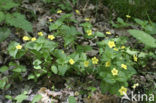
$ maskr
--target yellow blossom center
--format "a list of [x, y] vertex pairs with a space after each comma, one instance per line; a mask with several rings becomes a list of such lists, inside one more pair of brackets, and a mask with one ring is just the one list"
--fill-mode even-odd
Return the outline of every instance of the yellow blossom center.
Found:
[[98, 64], [98, 62], [99, 60], [95, 57], [92, 58], [92, 63], [94, 64]]
[[34, 36], [31, 40], [31, 41], [35, 41], [36, 39]]
[[125, 49], [125, 46], [121, 46], [121, 49]]
[[126, 15], [127, 18], [131, 18], [131, 16], [130, 15]]
[[127, 65], [123, 64], [121, 64], [121, 67], [126, 70], [127, 69]]
[[86, 31], [88, 35], [88, 36], [92, 35], [92, 30], [88, 30]]
[[137, 83], [133, 85], [132, 88], [134, 89], [139, 86], [139, 83]]
[[80, 15], [80, 11], [79, 10], [75, 10], [76, 14]]
[[110, 67], [111, 64], [110, 61], [108, 61], [105, 63], [105, 67]]
[[89, 63], [89, 61], [84, 61], [84, 66], [87, 67], [88, 67]]
[[136, 55], [133, 55], [133, 59], [136, 63], [138, 59]]
[[85, 18], [84, 20], [86, 21], [90, 21], [90, 18]]
[[70, 59], [69, 62], [72, 66], [75, 62], [73, 59]]
[[22, 49], [22, 46], [20, 44], [16, 46], [16, 49]]
[[115, 41], [109, 41], [108, 44], [109, 47], [112, 48], [116, 46], [114, 42]]
[[56, 38], [52, 35], [48, 35], [48, 39], [53, 40]]
[[23, 39], [25, 41], [27, 41], [31, 39], [27, 36], [24, 36]]
[[58, 14], [62, 13], [62, 10], [58, 10], [57, 12]]
[[39, 37], [40, 36], [43, 36], [43, 32], [38, 32]]
[[114, 67], [112, 71], [111, 71], [113, 76], [119, 75], [118, 74], [118, 70], [115, 68]]
[[122, 86], [119, 90], [121, 96], [122, 95], [127, 94], [127, 88], [126, 88]]
[[107, 31], [109, 32], [106, 32], [106, 34], [111, 35], [111, 32]]

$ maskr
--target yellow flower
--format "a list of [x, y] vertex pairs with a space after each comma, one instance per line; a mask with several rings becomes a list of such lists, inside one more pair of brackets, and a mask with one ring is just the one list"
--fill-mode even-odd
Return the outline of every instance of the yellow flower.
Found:
[[89, 61], [84, 61], [84, 66], [87, 67], [88, 67], [89, 63]]
[[86, 31], [88, 35], [88, 36], [92, 35], [92, 30], [88, 30]]
[[36, 39], [34, 36], [31, 40], [31, 41], [35, 41]]
[[133, 85], [132, 88], [134, 89], [139, 86], [139, 83], [137, 83]]
[[98, 64], [98, 62], [99, 60], [95, 57], [92, 58], [92, 63], [94, 64]]
[[122, 95], [127, 94], [127, 87], [126, 89], [123, 85], [119, 90], [121, 96]]
[[127, 18], [131, 18], [131, 16], [130, 15], [126, 15]]
[[111, 35], [111, 32], [107, 31], [109, 32], [106, 32], [106, 34]]
[[111, 71], [113, 76], [118, 75], [118, 70], [115, 68], [114, 67], [112, 71]]
[[90, 21], [90, 18], [85, 18], [84, 20], [86, 21]]
[[105, 63], [105, 67], [110, 67], [111, 64], [110, 61], [108, 61]]
[[118, 48], [114, 48], [113, 50], [118, 51]]
[[27, 41], [31, 39], [27, 36], [24, 36], [23, 39], [25, 41]]
[[40, 36], [43, 36], [43, 32], [38, 32], [39, 37]]
[[58, 10], [57, 12], [58, 14], [62, 13], [62, 10]]
[[80, 15], [81, 14], [79, 10], [75, 10], [76, 14]]
[[56, 38], [52, 35], [48, 35], [48, 39], [53, 40]]
[[73, 59], [70, 59], [69, 62], [72, 66], [75, 62]]
[[16, 49], [22, 49], [22, 47], [19, 43], [16, 47]]
[[136, 63], [138, 59], [136, 55], [133, 55], [133, 58]]
[[50, 18], [49, 21], [50, 22], [52, 22], [54, 20]]
[[126, 70], [127, 69], [127, 65], [123, 64], [121, 64], [121, 67]]
[[116, 46], [114, 42], [115, 41], [109, 41], [108, 44], [109, 47], [112, 48]]
[[125, 49], [125, 46], [121, 46], [121, 49]]

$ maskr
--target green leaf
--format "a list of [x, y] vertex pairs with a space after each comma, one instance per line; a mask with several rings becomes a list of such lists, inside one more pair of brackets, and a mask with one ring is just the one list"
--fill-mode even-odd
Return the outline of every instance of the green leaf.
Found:
[[77, 52], [87, 52], [92, 50], [92, 47], [88, 45], [85, 46], [79, 45], [77, 47]]
[[4, 13], [0, 11], [0, 24], [5, 18], [5, 14]]
[[0, 28], [0, 42], [2, 42], [4, 40], [11, 34], [10, 29], [6, 28]]
[[17, 96], [16, 95], [15, 99], [17, 102], [15, 103], [23, 103], [21, 102], [29, 97], [25, 94], [21, 94]]
[[12, 0], [0, 0], [0, 9], [5, 10], [9, 10], [10, 9], [18, 6], [19, 5]]
[[43, 62], [41, 60], [37, 59], [34, 61], [33, 60], [33, 65], [39, 65]]
[[54, 23], [51, 23], [49, 27], [49, 30], [52, 31], [58, 29], [62, 24], [62, 22], [58, 20]]
[[0, 68], [0, 72], [2, 73], [8, 70], [8, 67], [6, 66], [4, 66]]
[[15, 58], [16, 58], [16, 55], [18, 51], [16, 48], [16, 47], [19, 43], [13, 41], [13, 42], [10, 43], [8, 47], [8, 49], [9, 55]]
[[52, 67], [51, 65], [51, 71], [55, 74], [59, 73], [58, 72], [57, 68], [54, 64]]
[[109, 91], [110, 87], [110, 85], [109, 84], [104, 82], [103, 80], [100, 85], [101, 91], [103, 94]]
[[68, 69], [68, 66], [66, 65], [58, 65], [58, 70], [60, 75], [64, 76], [64, 75]]
[[105, 37], [105, 35], [104, 34], [100, 32], [97, 32], [94, 34], [98, 37]]
[[33, 98], [32, 103], [36, 103], [41, 100], [42, 96], [38, 94], [37, 96], [36, 94]]
[[20, 28], [29, 32], [32, 32], [32, 26], [30, 22], [26, 20], [25, 16], [19, 13], [15, 13], [11, 14], [8, 13], [6, 16], [6, 23], [10, 25], [15, 27]]
[[69, 96], [68, 99], [68, 103], [77, 103], [75, 98], [73, 96]]
[[107, 74], [105, 78], [104, 79], [106, 83], [112, 84], [116, 83], [116, 81], [113, 77], [112, 74]]
[[19, 66], [15, 66], [17, 67], [13, 69], [13, 71], [18, 73], [25, 72], [26, 71], [26, 67], [22, 65], [17, 65]]
[[35, 76], [32, 74], [31, 73], [28, 77], [28, 80], [33, 79], [35, 79]]
[[143, 31], [137, 30], [128, 30], [129, 33], [134, 37], [143, 43], [147, 46], [152, 48], [156, 48], [156, 39], [155, 39], [151, 36]]
[[8, 79], [9, 78], [5, 77], [1, 79], [0, 80], [0, 89], [4, 89], [8, 81]]
[[7, 99], [12, 100], [13, 99], [12, 96], [9, 95], [5, 95], [5, 99], [6, 97]]
[[118, 75], [117, 80], [120, 82], [126, 82], [127, 80], [126, 76], [124, 72], [120, 71]]

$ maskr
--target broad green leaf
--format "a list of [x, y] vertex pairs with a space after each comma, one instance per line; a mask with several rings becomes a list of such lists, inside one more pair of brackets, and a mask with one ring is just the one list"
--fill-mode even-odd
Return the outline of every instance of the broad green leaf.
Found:
[[104, 82], [103, 80], [100, 85], [101, 91], [103, 94], [109, 91], [110, 87], [110, 85], [109, 84]]
[[144, 21], [140, 19], [136, 18], [135, 19], [134, 18], [135, 22], [143, 27], [148, 24], [148, 21]]
[[5, 77], [1, 79], [0, 80], [0, 89], [4, 89], [8, 81], [8, 79], [9, 78]]
[[18, 6], [19, 5], [12, 0], [0, 0], [0, 11], [1, 9], [4, 10], [9, 10], [10, 9]]
[[62, 22], [58, 20], [54, 23], [51, 23], [49, 27], [49, 30], [52, 31], [58, 29], [62, 24]]
[[95, 35], [98, 37], [105, 37], [105, 35], [101, 32], [95, 32]]
[[59, 73], [58, 72], [57, 68], [54, 64], [52, 67], [51, 65], [51, 71], [55, 74]]
[[13, 71], [18, 73], [25, 72], [26, 71], [26, 67], [22, 65], [17, 65], [16, 68], [13, 69]]
[[26, 20], [25, 16], [19, 13], [15, 13], [9, 14], [9, 12], [6, 16], [6, 23], [12, 26], [23, 29], [24, 30], [30, 32], [32, 32], [32, 26], [30, 22]]
[[0, 68], [0, 72], [2, 73], [8, 70], [8, 67], [6, 66], [4, 66]]
[[5, 18], [5, 14], [4, 13], [0, 11], [0, 24]]
[[60, 75], [64, 76], [64, 75], [68, 69], [68, 65], [58, 65], [58, 70]]
[[130, 34], [141, 42], [143, 43], [147, 46], [152, 48], [156, 48], [156, 39], [155, 39], [151, 36], [143, 31], [137, 30], [128, 30], [128, 31]]
[[23, 103], [21, 102], [29, 97], [25, 94], [21, 94], [17, 96], [16, 95], [15, 99], [17, 102], [15, 103]]
[[10, 29], [6, 28], [0, 28], [0, 42], [2, 42], [4, 40], [11, 34]]
[[28, 77], [28, 80], [33, 79], [35, 79], [35, 76], [32, 74], [31, 73]]
[[16, 55], [18, 51], [16, 48], [16, 46], [20, 43], [15, 42], [11, 42], [8, 47], [8, 49], [9, 55], [15, 58], [16, 58]]
[[69, 96], [68, 99], [68, 103], [77, 103], [75, 98], [73, 96]]
[[105, 78], [104, 79], [106, 83], [112, 84], [116, 83], [116, 81], [112, 75], [113, 74], [107, 74]]
[[37, 96], [36, 94], [33, 98], [32, 103], [36, 103], [41, 100], [42, 96], [38, 94]]

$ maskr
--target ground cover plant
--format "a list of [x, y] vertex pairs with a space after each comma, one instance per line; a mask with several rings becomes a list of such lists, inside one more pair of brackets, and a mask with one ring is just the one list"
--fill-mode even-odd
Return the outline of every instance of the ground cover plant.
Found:
[[[155, 15], [148, 15], [148, 10], [154, 10], [151, 8], [146, 8], [148, 5], [142, 5], [147, 13], [147, 19], [139, 18], [143, 14], [131, 14], [134, 8], [125, 5], [128, 3], [134, 3], [135, 6], [140, 4], [134, 0], [124, 2], [120, 1], [113, 2], [113, 0], [106, 1], [107, 5], [102, 0], [98, 2], [90, 0], [81, 1], [77, 0], [41, 0], [37, 1], [33, 0], [28, 1], [26, 0], [0, 0], [0, 26], [1, 24], [0, 33], [0, 79], [0, 102], [5, 103], [7, 102], [12, 103], [123, 103], [127, 102], [128, 103], [136, 101], [139, 103], [155, 103], [156, 75], [155, 71], [156, 67], [156, 41], [155, 37], [156, 31]], [[121, 6], [121, 3], [123, 8], [128, 8], [129, 12], [120, 10], [113, 5], [117, 5]], [[141, 96], [133, 99], [131, 93]], [[113, 4], [111, 9], [109, 4]], [[151, 1], [150, 4], [155, 2]], [[124, 98], [126, 96], [129, 98]]]

